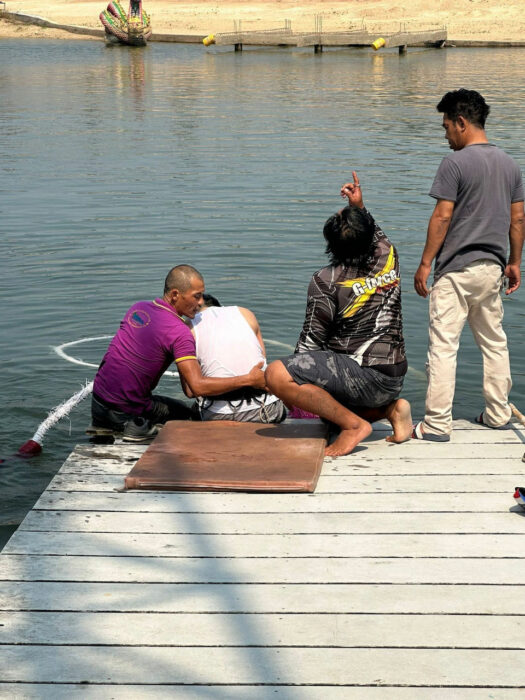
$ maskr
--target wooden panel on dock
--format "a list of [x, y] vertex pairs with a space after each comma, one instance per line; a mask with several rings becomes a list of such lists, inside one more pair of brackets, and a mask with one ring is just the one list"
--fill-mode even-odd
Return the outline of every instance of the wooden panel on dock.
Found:
[[127, 472], [144, 451], [144, 446], [77, 446], [0, 556], [0, 698], [165, 698], [235, 700], [437, 700], [490, 698], [516, 700], [523, 696], [525, 635], [523, 605], [525, 512], [513, 505], [513, 488], [524, 484], [522, 459], [525, 437], [521, 428], [499, 432], [458, 420], [450, 444], [411, 441], [397, 447], [384, 442], [386, 427], [378, 424], [371, 437], [349, 457], [325, 460], [316, 494], [116, 492]]
[[314, 492], [324, 458], [328, 429], [320, 420], [304, 420], [294, 423], [263, 425], [256, 423], [237, 423], [233, 421], [210, 421], [206, 422], [168, 421], [123, 481], [127, 488], [176, 491], [245, 491], [282, 492]]

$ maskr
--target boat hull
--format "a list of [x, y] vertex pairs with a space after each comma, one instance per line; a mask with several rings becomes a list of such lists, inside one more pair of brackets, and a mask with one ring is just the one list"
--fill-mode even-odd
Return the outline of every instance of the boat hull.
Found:
[[99, 18], [105, 30], [105, 36], [107, 44], [121, 44], [135, 46], [145, 46], [152, 33], [149, 17], [146, 13], [142, 11], [141, 3], [137, 3], [136, 0], [131, 0], [129, 12], [127, 16], [118, 0], [114, 0], [108, 4], [107, 9], [100, 13]]

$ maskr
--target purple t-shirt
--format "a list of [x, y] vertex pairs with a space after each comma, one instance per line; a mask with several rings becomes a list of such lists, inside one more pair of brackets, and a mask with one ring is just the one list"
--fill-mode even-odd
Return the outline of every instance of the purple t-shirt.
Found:
[[94, 393], [103, 400], [128, 413], [138, 415], [152, 407], [151, 394], [163, 374], [173, 361], [177, 363], [186, 359], [196, 359], [195, 341], [191, 332], [182, 319], [167, 302], [159, 298], [153, 301], [142, 301], [135, 304], [128, 310], [101, 363], [94, 381]]

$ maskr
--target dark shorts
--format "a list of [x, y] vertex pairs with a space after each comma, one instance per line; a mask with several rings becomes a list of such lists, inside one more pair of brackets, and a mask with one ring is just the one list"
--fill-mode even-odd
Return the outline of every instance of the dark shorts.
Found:
[[278, 400], [268, 404], [262, 404], [259, 408], [243, 411], [239, 411], [232, 408], [232, 413], [216, 413], [206, 408], [201, 408], [201, 419], [204, 421], [211, 421], [228, 420], [240, 422], [279, 423], [285, 420], [287, 413], [286, 408], [282, 401]]
[[[165, 423], [170, 420], [186, 420], [192, 418], [194, 414], [189, 406], [183, 402], [173, 398], [157, 395], [152, 395], [152, 406], [150, 410], [144, 412], [140, 415], [155, 424]], [[126, 422], [136, 417], [136, 414], [130, 414], [117, 409], [103, 401], [98, 397], [93, 396], [91, 408], [93, 426], [106, 428], [117, 431], [122, 431]]]
[[346, 355], [329, 351], [311, 351], [305, 353], [295, 354], [281, 360], [294, 381], [298, 384], [312, 384], [325, 390], [340, 403], [348, 407], [354, 406], [375, 408], [385, 406], [398, 397], [402, 389], [404, 377], [391, 377], [369, 367], [361, 367], [357, 362]]

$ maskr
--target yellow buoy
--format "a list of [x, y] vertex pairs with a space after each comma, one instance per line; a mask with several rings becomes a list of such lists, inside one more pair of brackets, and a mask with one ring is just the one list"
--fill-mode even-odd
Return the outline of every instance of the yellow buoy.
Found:
[[385, 46], [386, 42], [384, 38], [377, 38], [372, 44], [372, 46], [376, 51]]
[[202, 43], [206, 46], [208, 46], [215, 43], [215, 36], [212, 34], [210, 34], [203, 39]]

